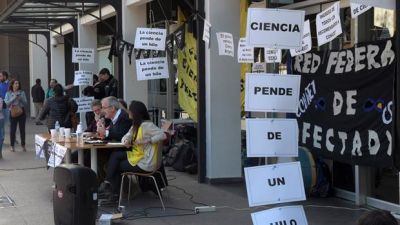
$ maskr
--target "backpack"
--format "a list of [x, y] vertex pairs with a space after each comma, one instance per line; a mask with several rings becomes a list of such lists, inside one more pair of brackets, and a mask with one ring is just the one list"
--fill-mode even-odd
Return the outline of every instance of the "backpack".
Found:
[[183, 139], [182, 142], [183, 142], [180, 147], [177, 154], [175, 161], [172, 165], [172, 166], [176, 171], [180, 171], [181, 172], [185, 171], [185, 167], [191, 164], [195, 161], [194, 148], [194, 147], [193, 143], [185, 139]]
[[164, 165], [168, 166], [172, 166], [175, 162], [176, 161], [180, 146], [176, 144], [175, 143], [168, 151], [168, 152], [164, 158], [163, 163], [164, 161]]
[[315, 197], [324, 197], [322, 198], [328, 197], [332, 195], [332, 185], [331, 174], [328, 165], [322, 160], [318, 158], [316, 161], [317, 178], [316, 183], [311, 189], [310, 192], [310, 196]]

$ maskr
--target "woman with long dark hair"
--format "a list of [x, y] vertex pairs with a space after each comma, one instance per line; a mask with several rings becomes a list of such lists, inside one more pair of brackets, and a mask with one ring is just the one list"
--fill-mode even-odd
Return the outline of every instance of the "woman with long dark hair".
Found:
[[5, 102], [10, 112], [10, 149], [13, 153], [15, 150], [14, 144], [15, 146], [16, 133], [17, 125], [19, 125], [21, 140], [22, 150], [26, 152], [25, 143], [25, 132], [26, 116], [25, 107], [27, 103], [25, 92], [21, 88], [21, 83], [17, 80], [11, 80], [9, 88], [5, 96]]
[[157, 170], [160, 166], [161, 149], [159, 149], [160, 142], [166, 139], [166, 136], [163, 131], [150, 121], [150, 117], [146, 107], [141, 101], [132, 101], [129, 107], [129, 110], [133, 121], [132, 126], [127, 134], [121, 140], [129, 150], [127, 151], [116, 151], [111, 154], [108, 164], [106, 179], [100, 186], [99, 192], [110, 194], [118, 194], [120, 182], [122, 172], [135, 172], [148, 173]]

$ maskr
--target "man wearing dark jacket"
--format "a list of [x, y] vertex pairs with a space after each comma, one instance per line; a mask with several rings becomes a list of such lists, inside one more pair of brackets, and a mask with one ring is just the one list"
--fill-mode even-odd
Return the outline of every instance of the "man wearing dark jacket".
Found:
[[106, 68], [104, 68], [100, 70], [99, 75], [99, 83], [94, 85], [94, 95], [95, 99], [102, 99], [106, 97], [111, 96], [118, 97], [118, 81], [111, 75], [109, 70]]
[[31, 89], [31, 94], [33, 101], [34, 105], [36, 125], [42, 125], [42, 124], [39, 120], [39, 114], [43, 106], [44, 101], [45, 97], [45, 93], [41, 85], [41, 81], [40, 79], [36, 79], [36, 83]]

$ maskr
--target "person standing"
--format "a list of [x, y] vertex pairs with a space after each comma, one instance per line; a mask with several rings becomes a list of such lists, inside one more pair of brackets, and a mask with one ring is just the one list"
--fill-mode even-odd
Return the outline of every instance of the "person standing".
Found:
[[106, 97], [111, 96], [118, 97], [118, 81], [111, 75], [109, 70], [106, 68], [104, 68], [100, 70], [99, 75], [99, 81], [98, 83], [94, 85], [94, 89], [95, 95], [94, 94], [95, 99], [102, 99]]
[[[4, 115], [3, 110], [0, 110], [0, 161], [3, 157], [2, 154], [2, 150], [4, 139], [4, 125], [5, 119]], [[2, 97], [1, 99], [0, 97], [0, 109], [2, 109], [5, 104]]]
[[[4, 101], [7, 90], [8, 92], [9, 87], [9, 83], [10, 83], [8, 78], [9, 76], [8, 72], [4, 71], [1, 71], [0, 74], [0, 96]], [[3, 105], [2, 109], [5, 121], [4, 122], [10, 121], [9, 120], [9, 112], [6, 105], [3, 100]], [[4, 137], [3, 138], [4, 140]]]
[[31, 94], [33, 101], [34, 105], [35, 115], [36, 125], [42, 125], [42, 124], [39, 120], [39, 114], [43, 106], [44, 101], [45, 97], [45, 93], [41, 85], [41, 79], [36, 79], [36, 83], [31, 89]]
[[54, 88], [58, 83], [56, 79], [51, 79], [49, 83], [49, 87], [46, 93], [46, 99], [47, 99], [54, 96]]
[[15, 146], [16, 133], [17, 125], [19, 125], [21, 140], [22, 150], [26, 152], [25, 143], [25, 132], [26, 116], [25, 107], [27, 103], [27, 99], [25, 93], [21, 88], [21, 83], [17, 80], [12, 80], [10, 83], [9, 89], [6, 94], [5, 98], [5, 102], [10, 112], [10, 120], [11, 124], [10, 129], [10, 143], [11, 151], [13, 152], [15, 151], [14, 144]]

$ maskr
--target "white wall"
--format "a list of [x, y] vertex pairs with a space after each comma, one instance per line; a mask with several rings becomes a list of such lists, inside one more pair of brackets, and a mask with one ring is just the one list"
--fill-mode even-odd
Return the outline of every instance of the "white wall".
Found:
[[[35, 44], [29, 42], [29, 57], [30, 85], [31, 88], [34, 85], [37, 78], [41, 79], [43, 88], [46, 92], [48, 85], [48, 68], [47, 64], [49, 59], [45, 51]], [[47, 51], [47, 39], [44, 35], [30, 34], [28, 39], [35, 42], [35, 41]], [[31, 100], [31, 117], [35, 116], [33, 103]]]
[[[56, 79], [60, 84], [65, 84], [65, 63], [64, 44], [59, 44], [55, 46], [51, 45], [51, 77], [52, 79]], [[45, 85], [48, 86], [48, 85], [49, 84]]]
[[[124, 81], [123, 92], [124, 98], [129, 106], [130, 100], [139, 100], [148, 105], [148, 88], [147, 81], [137, 81], [136, 77], [136, 73], [135, 58], [133, 53], [132, 58], [132, 63], [130, 66], [128, 57], [125, 51], [123, 61], [123, 77]], [[134, 41], [137, 26], [138, 27], [146, 27], [146, 5], [132, 6], [126, 6], [127, 1], [123, 0], [122, 12], [123, 22], [122, 20], [123, 30], [123, 39], [131, 43], [135, 42]]]
[[215, 30], [228, 32], [233, 34], [236, 50], [240, 29], [240, 4], [239, 0], [220, 0], [216, 1], [210, 0], [205, 0], [205, 8], [207, 20], [212, 24], [210, 49], [206, 48], [206, 116], [207, 148], [206, 152], [207, 156], [207, 173], [206, 175], [208, 179], [228, 178], [237, 178], [241, 177], [241, 138], [240, 134], [241, 130], [240, 123], [240, 65], [237, 61], [236, 57], [222, 56], [218, 56], [218, 45], [215, 33]]

